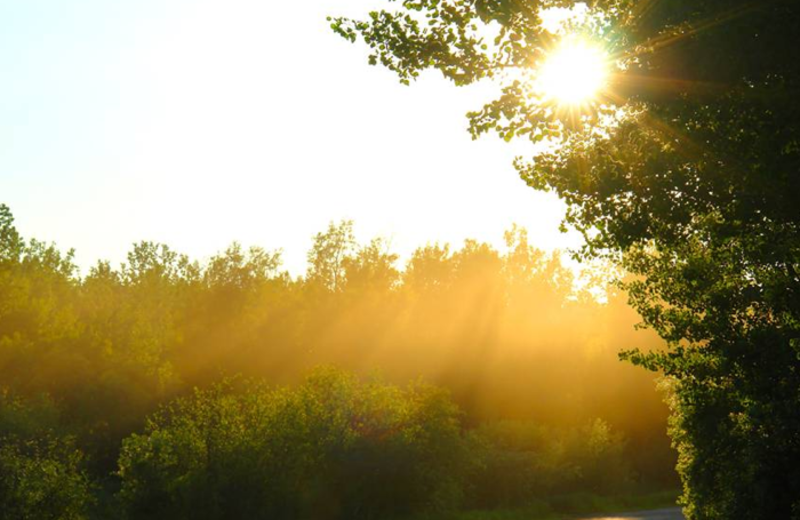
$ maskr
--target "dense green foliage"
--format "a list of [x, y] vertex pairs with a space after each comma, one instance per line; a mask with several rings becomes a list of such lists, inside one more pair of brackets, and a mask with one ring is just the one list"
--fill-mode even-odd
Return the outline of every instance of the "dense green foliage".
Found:
[[599, 419], [579, 427], [561, 428], [546, 427], [532, 422], [506, 421], [483, 425], [471, 433], [481, 448], [475, 451], [482, 456], [482, 468], [472, 479], [471, 505], [482, 509], [525, 505], [536, 499], [544, 499], [579, 492], [598, 495], [618, 495], [631, 490], [633, 473], [624, 451], [624, 440]]
[[[601, 0], [587, 2], [590, 18], [576, 29], [608, 47], [616, 68], [607, 95], [586, 112], [560, 110], [531, 95], [529, 86], [506, 72], [514, 68], [534, 76], [557, 36], [541, 25], [541, 10], [575, 4], [571, 1], [411, 0], [396, 3], [397, 10], [372, 13], [367, 21], [335, 20], [332, 28], [352, 41], [361, 35], [373, 51], [371, 62], [382, 62], [405, 81], [432, 67], [461, 84], [489, 76], [505, 81], [502, 97], [470, 116], [473, 136], [496, 130], [503, 138], [526, 134], [534, 141], [546, 139], [557, 145], [530, 161], [517, 160], [520, 175], [534, 188], [553, 191], [570, 205], [566, 222], [586, 234], [586, 246], [580, 256], [610, 256], [636, 277], [627, 286], [633, 305], [672, 348], [666, 353], [629, 352], [628, 359], [672, 376], [673, 438], [679, 450], [687, 515], [693, 519], [800, 518], [800, 277], [800, 175], [800, 67], [793, 52], [800, 27], [800, 3], [787, 0], [748, 2], [724, 0], [663, 1]], [[482, 39], [488, 26], [498, 39]]]
[[375, 519], [415, 512], [452, 508], [460, 502], [461, 481], [470, 462], [466, 444], [462, 438], [458, 410], [441, 391], [417, 385], [406, 390], [376, 383], [360, 383], [351, 376], [330, 370], [317, 372], [295, 390], [269, 390], [249, 384], [237, 392], [225, 384], [180, 400], [161, 411], [149, 423], [145, 433], [126, 439], [120, 461], [122, 496], [133, 518], [310, 518]]
[[0, 518], [11, 520], [78, 520], [86, 518], [92, 498], [88, 477], [82, 471], [80, 465], [81, 454], [71, 445], [58, 440], [46, 441], [20, 441], [7, 437], [0, 440]]
[[253, 383], [228, 382], [169, 404], [150, 420], [145, 433], [126, 439], [120, 461], [122, 505], [131, 518], [388, 518], [453, 511], [458, 507], [492, 509], [539, 504], [546, 499], [562, 510], [581, 511], [581, 501], [592, 503], [602, 496], [618, 496], [631, 489], [633, 473], [624, 456], [623, 439], [600, 420], [578, 428], [547, 428], [528, 422], [502, 422], [463, 432], [459, 412], [443, 391], [416, 384], [405, 390], [373, 381], [364, 383], [345, 373], [328, 369], [317, 371], [296, 389], [269, 390]]
[[93, 500], [89, 478], [82, 467], [82, 455], [70, 438], [59, 438], [56, 428], [58, 424], [58, 412], [51, 401], [43, 398], [28, 401], [3, 391], [0, 395], [0, 520], [78, 520], [86, 518]]
[[228, 382], [171, 403], [150, 420], [144, 434], [126, 438], [120, 460], [122, 506], [132, 518], [387, 518], [454, 510], [460, 505], [470, 508], [496, 508], [527, 505], [558, 495], [574, 505], [576, 492], [591, 496], [613, 496], [632, 490], [633, 473], [624, 454], [624, 441], [600, 420], [577, 428], [548, 428], [529, 422], [502, 422], [463, 432], [459, 411], [443, 391], [416, 383], [405, 390], [378, 382], [362, 382], [338, 370], [319, 369], [297, 388], [270, 390], [252, 383]]
[[660, 345], [655, 337], [632, 330], [637, 317], [625, 307], [622, 295], [611, 294], [605, 305], [573, 287], [573, 274], [558, 259], [533, 248], [522, 230], [509, 231], [506, 253], [470, 240], [460, 250], [432, 244], [418, 249], [401, 272], [396, 266], [396, 257], [377, 241], [361, 247], [353, 243], [351, 224], [333, 225], [314, 239], [307, 276], [295, 280], [279, 269], [280, 256], [256, 248], [246, 251], [236, 244], [202, 266], [160, 244], [138, 243], [118, 271], [102, 261], [83, 278], [79, 277], [69, 255], [62, 255], [53, 247], [19, 239], [6, 208], [6, 233], [1, 240], [20, 243], [0, 261], [0, 376], [3, 386], [32, 399], [47, 393], [59, 410], [58, 421], [90, 451], [92, 462], [113, 471], [120, 439], [141, 428], [145, 417], [167, 400], [237, 373], [281, 384], [298, 382], [312, 368], [323, 363], [365, 373], [378, 369], [391, 381], [403, 383], [420, 377], [449, 389], [471, 422], [499, 419], [531, 419], [550, 424], [576, 425], [600, 417], [623, 430], [632, 442], [651, 440], [665, 425], [665, 409], [653, 388], [652, 378], [615, 362], [617, 346]]
[[[202, 265], [159, 244], [137, 243], [119, 270], [102, 261], [81, 278], [69, 253], [19, 236], [7, 207], [1, 206], [0, 267], [0, 444], [14, 467], [59, 467], [36, 485], [55, 486], [76, 501], [63, 506], [75, 512], [89, 509], [87, 474], [95, 481], [96, 518], [127, 510], [132, 517], [193, 517], [272, 515], [315, 515], [318, 507], [345, 517], [396, 514], [448, 507], [513, 503], [552, 489], [603, 493], [634, 486], [662, 488], [674, 484], [674, 457], [664, 436], [666, 409], [655, 392], [652, 377], [616, 361], [618, 344], [660, 347], [655, 336], [633, 331], [634, 316], [614, 292], [604, 304], [576, 285], [572, 271], [529, 244], [524, 230], [509, 230], [504, 252], [470, 240], [460, 250], [432, 244], [415, 251], [403, 270], [380, 239], [361, 246], [354, 242], [351, 222], [334, 225], [314, 237], [307, 275], [294, 279], [280, 269], [280, 255], [255, 248], [246, 251], [236, 244]], [[501, 447], [479, 425], [499, 420], [521, 420], [534, 425], [539, 437], [554, 437], [539, 447]], [[543, 486], [500, 481], [488, 489], [489, 472], [516, 471], [520, 465], [499, 466], [493, 459], [512, 460], [518, 450], [531, 465], [525, 472]], [[362, 376], [378, 369], [389, 384], [361, 383], [348, 375], [321, 373], [306, 381], [309, 370], [320, 364], [338, 366]], [[439, 392], [420, 385], [402, 391], [390, 384], [406, 384], [420, 377], [447, 390], [463, 415]], [[603, 438], [598, 416], [616, 432], [596, 454], [590, 440]], [[214, 385], [238, 373], [259, 383]], [[324, 432], [340, 425], [346, 430], [344, 445]], [[601, 469], [609, 474], [608, 488], [597, 487], [593, 474]], [[37, 504], [39, 490], [14, 487]], [[5, 496], [16, 508], [25, 502], [14, 494]], [[474, 486], [485, 488], [479, 501]]]

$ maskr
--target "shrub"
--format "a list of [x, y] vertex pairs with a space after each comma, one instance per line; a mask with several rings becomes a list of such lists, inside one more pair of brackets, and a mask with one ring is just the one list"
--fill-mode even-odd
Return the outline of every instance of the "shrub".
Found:
[[523, 505], [535, 499], [566, 493], [583, 492], [602, 494], [618, 493], [627, 490], [632, 481], [632, 472], [624, 457], [624, 442], [621, 436], [613, 432], [605, 422], [597, 420], [579, 428], [558, 428], [541, 426], [532, 422], [499, 422], [480, 426], [474, 433], [475, 443], [480, 447], [483, 469], [472, 478], [473, 505], [480, 507], [513, 506]]
[[421, 511], [446, 509], [455, 506], [460, 498], [462, 480], [469, 462], [460, 431], [459, 411], [442, 391], [419, 384], [404, 390], [375, 382], [364, 383], [335, 369], [318, 370], [297, 389], [269, 390], [258, 384], [227, 382], [175, 402], [151, 418], [144, 435], [134, 435], [125, 441], [119, 463], [122, 486], [120, 497], [131, 518], [295, 518], [379, 518]]
[[14, 437], [1, 437], [0, 442], [0, 520], [78, 520], [87, 518], [87, 511], [92, 501], [91, 489], [88, 477], [80, 470], [81, 454], [70, 442], [63, 440], [24, 440]]
[[84, 518], [92, 500], [90, 483], [82, 469], [82, 454], [75, 447], [71, 438], [58, 434], [59, 414], [54, 402], [45, 394], [33, 399], [20, 397], [6, 389], [0, 389], [0, 520], [52, 519], [69, 520]]
[[26, 439], [31, 439], [37, 437], [43, 432], [51, 432], [58, 429], [60, 421], [58, 408], [49, 396], [42, 394], [33, 399], [20, 396], [5, 388], [0, 390], [0, 437], [14, 436]]

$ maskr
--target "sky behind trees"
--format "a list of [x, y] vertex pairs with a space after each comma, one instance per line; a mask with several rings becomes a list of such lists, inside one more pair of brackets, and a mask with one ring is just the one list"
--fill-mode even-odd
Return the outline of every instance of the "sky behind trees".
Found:
[[427, 75], [412, 89], [398, 85], [392, 73], [365, 65], [365, 49], [350, 46], [330, 32], [325, 16], [363, 13], [378, 2], [363, 0], [270, 3], [256, 0], [147, 0], [128, 2], [34, 0], [23, 2], [0, 0], [0, 64], [5, 76], [0, 91], [0, 198], [13, 209], [21, 232], [77, 249], [77, 260], [84, 270], [101, 257], [120, 262], [135, 240], [163, 241], [195, 257], [208, 257], [235, 240], [285, 250], [286, 268], [300, 274], [312, 236], [332, 220], [354, 218], [359, 237], [386, 236], [403, 257], [424, 241], [461, 242], [466, 236], [501, 244], [503, 231], [514, 221], [530, 229], [532, 242], [543, 248], [566, 247], [576, 240], [557, 232], [563, 205], [553, 197], [524, 188], [511, 164], [514, 155], [528, 150], [492, 139], [471, 142], [464, 114], [491, 97], [491, 85], [458, 89]]

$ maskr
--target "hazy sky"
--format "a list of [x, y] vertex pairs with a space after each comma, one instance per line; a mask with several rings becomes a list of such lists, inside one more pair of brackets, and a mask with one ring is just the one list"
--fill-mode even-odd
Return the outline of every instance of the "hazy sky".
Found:
[[503, 230], [516, 222], [529, 228], [532, 242], [545, 249], [575, 244], [575, 237], [557, 232], [563, 206], [551, 195], [536, 193], [520, 181], [510, 162], [525, 148], [488, 137], [473, 143], [467, 132], [466, 111], [477, 108], [492, 92], [490, 85], [458, 90], [433, 72], [411, 87], [401, 86], [389, 71], [365, 64], [366, 49], [338, 38], [329, 30], [326, 15], [365, 13], [380, 0], [0, 0], [0, 201], [10, 205], [22, 234], [76, 248], [79, 265], [85, 267], [102, 258], [120, 262], [134, 241], [155, 239], [202, 260], [233, 242], [283, 249], [286, 266], [296, 273], [302, 272], [312, 236], [333, 220], [354, 218], [360, 240], [383, 234], [403, 256], [428, 241], [459, 243], [468, 236], [500, 244]]

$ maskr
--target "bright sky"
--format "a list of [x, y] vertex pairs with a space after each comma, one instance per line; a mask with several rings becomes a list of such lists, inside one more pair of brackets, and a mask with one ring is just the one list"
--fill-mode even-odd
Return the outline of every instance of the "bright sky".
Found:
[[285, 265], [295, 274], [303, 272], [312, 237], [332, 220], [352, 218], [361, 241], [382, 234], [403, 257], [425, 242], [442, 241], [459, 245], [467, 236], [501, 245], [503, 231], [515, 222], [528, 227], [533, 244], [546, 249], [576, 245], [577, 237], [557, 232], [563, 208], [554, 196], [527, 189], [512, 167], [512, 158], [526, 148], [489, 137], [473, 142], [467, 133], [466, 111], [479, 107], [493, 91], [487, 86], [457, 89], [433, 73], [410, 87], [401, 86], [389, 71], [366, 65], [366, 48], [343, 41], [329, 30], [326, 15], [363, 15], [380, 0], [311, 0], [278, 2], [257, 0], [0, 0], [0, 202], [10, 205], [22, 234], [75, 248], [82, 270], [101, 258], [120, 263], [133, 242], [154, 239], [201, 260], [223, 249], [233, 240], [270, 249], [284, 248]]

